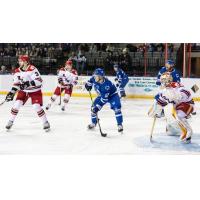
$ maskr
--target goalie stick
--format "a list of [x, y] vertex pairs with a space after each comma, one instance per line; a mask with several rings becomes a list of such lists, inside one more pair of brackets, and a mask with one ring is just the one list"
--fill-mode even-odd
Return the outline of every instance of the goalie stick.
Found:
[[150, 142], [152, 142], [152, 138], [155, 125], [156, 119], [158, 117], [154, 117], [154, 118], [151, 130], [150, 135]]

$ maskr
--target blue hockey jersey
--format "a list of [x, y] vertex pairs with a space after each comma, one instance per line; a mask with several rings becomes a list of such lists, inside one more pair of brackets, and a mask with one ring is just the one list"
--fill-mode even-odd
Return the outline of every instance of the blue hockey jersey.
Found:
[[118, 69], [117, 73], [116, 71], [116, 76], [118, 80], [118, 82], [127, 82], [128, 81], [128, 77], [126, 73], [121, 69]]
[[97, 93], [100, 98], [101, 96], [99, 104], [102, 106], [109, 101], [110, 97], [111, 97], [116, 94], [117, 94], [117, 90], [115, 85], [109, 80], [106, 78], [105, 78], [103, 83], [99, 83], [95, 81], [94, 77], [91, 77], [86, 84], [90, 86], [94, 86], [94, 88]]
[[[180, 81], [180, 76], [178, 72], [177, 73], [176, 69], [173, 69], [170, 73], [173, 79], [173, 82], [180, 82], [181, 80]], [[160, 78], [163, 73], [167, 72], [167, 71], [166, 67], [162, 67], [158, 74], [157, 78], [156, 85], [161, 85]]]

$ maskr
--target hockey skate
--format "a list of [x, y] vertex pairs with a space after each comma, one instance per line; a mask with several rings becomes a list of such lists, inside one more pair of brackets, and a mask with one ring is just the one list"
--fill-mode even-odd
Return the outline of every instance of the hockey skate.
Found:
[[63, 111], [65, 111], [65, 106], [62, 106], [61, 109]]
[[43, 126], [43, 128], [45, 131], [46, 132], [50, 131], [50, 125], [48, 121], [46, 121]]
[[87, 128], [90, 130], [93, 130], [96, 126], [96, 124], [95, 124], [91, 123], [93, 124], [89, 124]]
[[181, 140], [182, 143], [187, 144], [191, 143], [191, 137], [187, 137], [189, 138], [185, 138]]
[[49, 110], [51, 106], [51, 104], [49, 104], [46, 106], [46, 110]]
[[13, 125], [13, 121], [8, 121], [7, 126], [6, 124], [6, 129], [9, 130], [10, 130]]
[[123, 133], [123, 126], [122, 125], [118, 125], [118, 131], [119, 133]]
[[120, 98], [125, 98], [126, 96], [126, 95], [125, 91], [120, 91]]
[[194, 112], [190, 113], [193, 115], [196, 115], [197, 114], [195, 110]]

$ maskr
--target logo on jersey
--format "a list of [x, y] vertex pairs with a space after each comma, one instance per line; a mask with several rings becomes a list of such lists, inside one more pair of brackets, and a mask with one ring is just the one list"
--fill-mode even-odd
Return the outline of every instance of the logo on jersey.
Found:
[[106, 86], [105, 89], [108, 90], [111, 88], [108, 86]]
[[109, 97], [109, 93], [106, 93], [105, 96], [105, 98], [108, 98]]

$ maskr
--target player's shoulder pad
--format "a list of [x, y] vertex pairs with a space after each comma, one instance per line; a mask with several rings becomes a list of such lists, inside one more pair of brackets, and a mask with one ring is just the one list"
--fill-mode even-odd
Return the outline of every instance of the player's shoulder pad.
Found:
[[94, 82], [95, 82], [94, 76], [93, 76], [88, 80], [93, 83]]
[[32, 71], [36, 69], [36, 67], [32, 65], [29, 65], [26, 71]]
[[20, 68], [16, 68], [14, 72], [15, 73], [19, 73], [20, 72]]
[[164, 65], [162, 68], [161, 66], [160, 72], [162, 73], [166, 71], [166, 67]]
[[124, 73], [124, 72], [120, 67], [119, 71], [122, 73]]
[[107, 86], [111, 87], [113, 84], [109, 79], [105, 78], [105, 84], [104, 82], [105, 86]]
[[76, 69], [72, 69], [71, 72], [72, 74], [77, 75], [78, 75], [78, 73]]

